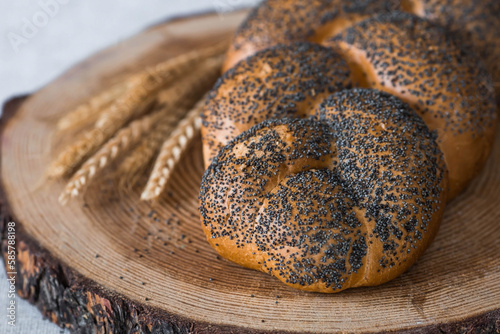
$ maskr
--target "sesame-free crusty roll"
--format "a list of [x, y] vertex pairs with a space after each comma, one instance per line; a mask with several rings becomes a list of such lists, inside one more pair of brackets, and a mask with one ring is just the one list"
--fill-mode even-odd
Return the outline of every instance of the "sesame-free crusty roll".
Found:
[[327, 0], [266, 0], [256, 7], [237, 31], [228, 52], [223, 68], [227, 70], [235, 64], [258, 51], [280, 44], [287, 44], [299, 41], [309, 41], [321, 44], [330, 37], [335, 35], [363, 20], [381, 14], [391, 13], [396, 11], [405, 12], [418, 16], [430, 22], [439, 24], [457, 35], [464, 47], [479, 55], [484, 62], [496, 85], [497, 95], [500, 100], [500, 29], [500, 1], [496, 0]]
[[348, 90], [334, 94], [313, 109], [308, 119], [292, 119], [268, 120], [246, 131], [223, 148], [204, 174], [200, 195], [202, 226], [208, 241], [220, 255], [243, 266], [269, 273], [288, 285], [302, 290], [331, 293], [354, 287], [378, 285], [393, 279], [405, 271], [421, 256], [436, 234], [446, 202], [447, 174], [443, 156], [435, 141], [435, 136], [416, 113], [396, 97], [372, 90]]
[[352, 86], [350, 71], [346, 63], [339, 54], [328, 48], [305, 42], [300, 42], [289, 45], [279, 45], [258, 53], [222, 75], [208, 96], [207, 103], [203, 114], [202, 133], [205, 168], [222, 147], [244, 131], [267, 119], [289, 117], [305, 117], [316, 103], [333, 93]]

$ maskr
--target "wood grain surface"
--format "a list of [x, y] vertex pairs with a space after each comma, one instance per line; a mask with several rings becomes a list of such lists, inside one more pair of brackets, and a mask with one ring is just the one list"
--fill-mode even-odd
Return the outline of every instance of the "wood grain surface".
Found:
[[[94, 182], [85, 196], [62, 207], [57, 200], [65, 182], [44, 180], [44, 170], [71, 136], [59, 136], [54, 128], [58, 118], [92, 95], [134, 71], [190, 49], [212, 44], [230, 36], [247, 13], [237, 12], [220, 16], [215, 14], [177, 20], [156, 26], [81, 63], [43, 89], [24, 100], [14, 100], [6, 106], [2, 122], [1, 155], [2, 212], [3, 222], [15, 220], [17, 232], [17, 288], [20, 295], [36, 305], [51, 320], [78, 333], [338, 333], [366, 333], [395, 331], [403, 333], [500, 333], [500, 135], [486, 167], [465, 193], [450, 204], [436, 240], [420, 261], [404, 275], [382, 286], [349, 290], [333, 295], [300, 292], [287, 287], [268, 275], [242, 268], [218, 257], [206, 241], [200, 227], [197, 198], [203, 169], [200, 139], [197, 139], [175, 172], [166, 194], [158, 203], [148, 203], [139, 201], [141, 185], [130, 191], [119, 191], [111, 172]], [[5, 224], [2, 247], [5, 255]]]

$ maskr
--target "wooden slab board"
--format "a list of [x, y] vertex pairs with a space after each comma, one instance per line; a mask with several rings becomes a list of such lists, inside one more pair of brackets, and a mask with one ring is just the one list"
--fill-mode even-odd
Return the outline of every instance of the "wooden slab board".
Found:
[[[131, 191], [120, 191], [109, 174], [94, 182], [84, 198], [72, 202], [64, 208], [56, 201], [64, 185], [64, 181], [48, 182], [43, 179], [44, 170], [68, 139], [63, 140], [55, 133], [55, 121], [62, 115], [95, 93], [131, 72], [193, 48], [212, 44], [230, 36], [247, 13], [237, 12], [220, 16], [214, 14], [176, 20], [156, 26], [79, 64], [49, 85], [25, 100], [17, 99], [6, 105], [2, 122], [1, 145], [2, 220], [16, 222], [17, 273], [17, 292], [38, 307], [50, 320], [79, 333], [364, 333], [396, 331], [403, 333], [500, 333], [500, 135], [486, 167], [465, 193], [449, 205], [437, 239], [419, 262], [400, 278], [379, 287], [354, 289], [331, 295], [300, 292], [287, 287], [268, 275], [243, 268], [219, 258], [209, 246], [200, 228], [197, 199], [203, 167], [200, 140], [196, 141], [174, 175], [166, 195], [157, 204], [139, 202], [140, 187]], [[3, 228], [3, 253], [6, 258], [5, 222]]]

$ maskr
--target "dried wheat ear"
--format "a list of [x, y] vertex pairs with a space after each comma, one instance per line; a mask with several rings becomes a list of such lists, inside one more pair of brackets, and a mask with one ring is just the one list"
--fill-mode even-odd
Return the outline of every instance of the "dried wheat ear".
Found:
[[121, 185], [133, 185], [158, 154], [152, 173], [140, 199], [147, 200], [158, 198], [165, 187], [171, 172], [200, 126], [200, 114], [204, 104], [204, 96], [219, 76], [227, 41], [212, 47], [196, 50], [162, 62], [129, 77], [123, 82], [117, 84], [93, 97], [60, 119], [56, 127], [61, 131], [74, 131], [94, 121], [90, 129], [85, 130], [75, 143], [65, 148], [56, 158], [46, 171], [49, 178], [70, 177], [66, 186], [59, 198], [61, 204], [66, 204], [68, 200], [83, 193], [90, 182], [115, 160], [123, 159], [116, 173]]

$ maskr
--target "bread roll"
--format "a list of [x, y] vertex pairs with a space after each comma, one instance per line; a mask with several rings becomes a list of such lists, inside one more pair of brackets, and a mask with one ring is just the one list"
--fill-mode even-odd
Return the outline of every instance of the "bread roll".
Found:
[[331, 293], [354, 287], [378, 285], [393, 279], [409, 268], [425, 250], [435, 236], [445, 207], [447, 182], [446, 168], [442, 154], [435, 141], [435, 137], [418, 115], [398, 98], [372, 90], [348, 90], [334, 94], [310, 111], [311, 119], [284, 119], [264, 121], [237, 137], [222, 149], [204, 174], [200, 195], [202, 226], [209, 242], [220, 255], [243, 266], [269, 273], [288, 285], [301, 290]]
[[356, 86], [374, 88], [397, 96], [409, 104], [424, 120], [430, 129], [438, 133], [438, 144], [443, 152], [449, 172], [449, 200], [459, 195], [483, 167], [490, 153], [493, 144], [497, 121], [495, 97], [491, 78], [480, 59], [466, 52], [462, 43], [442, 27], [412, 15], [397, 12], [395, 13], [379, 15], [356, 24], [324, 43], [343, 55], [354, 72], [358, 73]]
[[270, 118], [295, 117], [301, 117], [307, 114], [314, 105], [318, 99], [323, 99], [332, 93], [352, 86], [349, 69], [345, 61], [331, 49], [310, 43], [300, 42], [285, 46], [278, 46], [265, 50], [242, 62], [222, 76], [215, 85], [209, 95], [203, 116], [202, 131], [205, 166], [208, 167], [211, 160], [223, 146], [242, 132], [263, 121]]
[[396, 11], [401, 11], [419, 16], [431, 22], [437, 23], [457, 34], [464, 47], [478, 54], [485, 63], [488, 71], [493, 78], [497, 92], [497, 97], [500, 98], [500, 21], [500, 1], [496, 0], [328, 0], [268, 0], [262, 2], [248, 17], [238, 30], [234, 37], [233, 42], [227, 54], [224, 69], [227, 70], [241, 60], [259, 51], [278, 44], [286, 44], [299, 41], [309, 41], [321, 44], [328, 38], [337, 34], [356, 23], [373, 16]]
[[311, 0], [269, 0], [263, 2], [238, 30], [227, 56], [225, 73], [210, 93], [203, 116], [202, 137], [206, 169], [200, 194], [202, 226], [209, 242], [222, 256], [243, 266], [268, 273], [290, 286], [301, 290], [331, 293], [354, 287], [378, 285], [395, 278], [406, 270], [421, 256], [436, 234], [446, 203], [462, 192], [484, 165], [494, 140], [497, 120], [494, 81], [500, 82], [497, 61], [500, 57], [500, 2], [496, 0], [393, 0]]

